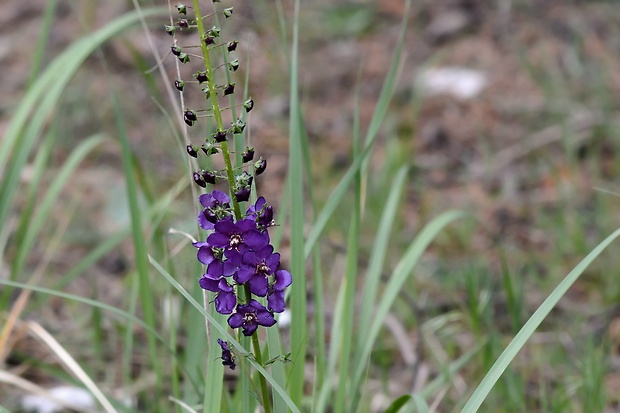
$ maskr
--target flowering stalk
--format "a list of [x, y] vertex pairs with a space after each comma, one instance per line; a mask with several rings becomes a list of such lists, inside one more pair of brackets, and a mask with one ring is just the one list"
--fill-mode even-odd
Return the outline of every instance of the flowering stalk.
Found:
[[[216, 312], [229, 315], [228, 324], [232, 329], [241, 329], [240, 334], [251, 337], [255, 360], [263, 366], [259, 340], [256, 332], [260, 326], [269, 327], [276, 324], [274, 313], [283, 313], [285, 306], [285, 290], [292, 282], [291, 274], [286, 270], [280, 268], [280, 255], [270, 243], [269, 228], [275, 224], [273, 208], [261, 196], [242, 213], [241, 204], [249, 201], [251, 190], [255, 177], [263, 173], [267, 162], [262, 158], [254, 162], [254, 148], [247, 147], [241, 157], [244, 166], [237, 169], [233, 168], [227, 142], [228, 137], [244, 133], [245, 123], [240, 119], [234, 120], [228, 128], [224, 127], [222, 112], [230, 108], [221, 108], [218, 99], [218, 90], [222, 90], [224, 96], [233, 94], [235, 85], [228, 80], [225, 85], [218, 85], [218, 68], [235, 72], [239, 65], [236, 59], [218, 66], [213, 65], [211, 52], [214, 47], [226, 47], [228, 53], [235, 52], [238, 42], [221, 43], [220, 28], [216, 27], [206, 30], [198, 0], [192, 0], [195, 20], [185, 19], [188, 7], [180, 4], [176, 6], [181, 16], [173, 26], [166, 26], [166, 31], [174, 36], [176, 30], [197, 29], [202, 57], [205, 68], [194, 73], [195, 82], [206, 85], [202, 90], [212, 106], [204, 110], [185, 109], [182, 115], [186, 124], [191, 127], [198, 121], [200, 112], [211, 112], [214, 119], [216, 130], [206, 138], [200, 148], [188, 143], [187, 153], [196, 159], [202, 151], [207, 157], [221, 152], [226, 168], [222, 171], [201, 170], [194, 172], [193, 177], [196, 184], [203, 188], [216, 184], [219, 179], [225, 179], [228, 184], [228, 193], [216, 190], [200, 195], [199, 200], [203, 208], [198, 216], [198, 224], [207, 234], [203, 241], [195, 242], [194, 246], [198, 249], [197, 258], [207, 269], [198, 282], [202, 288], [215, 294], [213, 300]], [[222, 364], [232, 369], [236, 366], [233, 353], [228, 343], [218, 338], [218, 343], [222, 349]], [[266, 412], [271, 410], [266, 378], [259, 374], [263, 405]], [[183, 64], [189, 64], [191, 57], [175, 44], [170, 51]], [[254, 103], [251, 97], [242, 104], [247, 113], [253, 109]], [[174, 87], [183, 92], [187, 83], [181, 79], [176, 79]], [[223, 9], [224, 17], [231, 17], [233, 8]], [[266, 306], [260, 302], [261, 297], [266, 299]]]

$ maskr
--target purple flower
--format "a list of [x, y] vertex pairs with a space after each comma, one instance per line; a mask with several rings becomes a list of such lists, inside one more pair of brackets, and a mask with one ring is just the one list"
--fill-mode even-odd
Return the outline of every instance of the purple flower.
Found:
[[219, 338], [218, 339], [217, 341], [218, 343], [222, 349], [222, 354], [221, 358], [222, 360], [222, 364], [225, 366], [229, 366], [231, 370], [235, 370], [236, 365], [234, 361], [232, 352], [230, 350], [228, 343]]
[[279, 313], [283, 312], [285, 307], [285, 302], [284, 291], [292, 282], [292, 276], [288, 271], [284, 270], [276, 270], [274, 276], [274, 280], [273, 284], [269, 287], [269, 293], [267, 297], [268, 305], [269, 310]]
[[215, 300], [216, 311], [221, 314], [231, 314], [237, 303], [233, 287], [228, 284], [227, 280], [221, 277], [214, 277], [207, 273], [205, 273], [199, 282], [201, 287], [206, 290], [217, 293]]
[[230, 217], [229, 209], [230, 207], [230, 199], [226, 193], [215, 189], [213, 192], [201, 195], [199, 198], [200, 202], [205, 209], [198, 214], [198, 222], [201, 227], [206, 230], [210, 230], [214, 228], [215, 223], [223, 219]]
[[280, 263], [280, 254], [273, 252], [273, 246], [268, 245], [258, 251], [249, 251], [244, 253], [242, 257], [242, 263], [235, 277], [236, 281], [241, 284], [249, 282], [251, 292], [256, 295], [264, 297], [267, 293], [268, 287], [268, 276], [274, 274]]
[[236, 222], [229, 220], [224, 220], [217, 222], [214, 226], [215, 232], [207, 237], [207, 242], [211, 245], [217, 248], [224, 248], [224, 255], [235, 265], [240, 265], [242, 254], [247, 251], [254, 250], [259, 250], [264, 247], [269, 243], [269, 234], [257, 231], [255, 221], [248, 219], [244, 219]]
[[234, 329], [241, 327], [243, 328], [243, 334], [246, 336], [250, 336], [255, 332], [259, 325], [267, 327], [273, 326], [276, 322], [274, 315], [258, 302], [252, 299], [248, 304], [241, 304], [237, 306], [237, 312], [231, 315], [228, 320], [229, 326]]
[[200, 241], [198, 242], [194, 242], [193, 245], [194, 247], [198, 248], [197, 257], [198, 261], [205, 265], [208, 265], [215, 260], [217, 255], [217, 251], [210, 246], [208, 242], [204, 241]]
[[261, 196], [257, 199], [256, 203], [248, 208], [246, 212], [246, 217], [254, 219], [256, 222], [257, 227], [261, 230], [264, 230], [269, 227], [275, 225], [273, 218], [273, 207], [266, 204], [265, 198]]

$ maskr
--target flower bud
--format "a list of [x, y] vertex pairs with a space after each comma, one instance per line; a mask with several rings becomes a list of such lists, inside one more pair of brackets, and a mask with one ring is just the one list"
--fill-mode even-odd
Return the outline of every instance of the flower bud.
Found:
[[[208, 85], [201, 89], [205, 94], [205, 98], [207, 99], [211, 97], [211, 91]], [[217, 92], [215, 92], [215, 95], [217, 95]]]
[[175, 45], [174, 44], [171, 48], [171, 53], [176, 56], [179, 56], [182, 52], [181, 48]]
[[261, 157], [254, 165], [255, 171], [255, 173], [257, 176], [262, 174], [266, 169], [267, 164], [266, 160]]
[[186, 147], [187, 154], [194, 158], [197, 158], [198, 153], [197, 153], [196, 149], [193, 145], [189, 144]]
[[206, 82], [209, 80], [206, 71], [198, 71], [192, 76], [200, 83]]
[[175, 88], [180, 91], [183, 91], [185, 83], [183, 80], [177, 79], [175, 81]]
[[195, 183], [201, 187], [205, 188], [206, 187], [206, 183], [201, 173], [197, 172], [194, 172], [193, 175], [193, 179]]
[[236, 59], [228, 63], [228, 65], [227, 65], [229, 70], [235, 72], [239, 67], [239, 61]]
[[206, 46], [209, 46], [214, 44], [215, 43], [215, 39], [214, 37], [209, 35], [205, 35], [204, 38], [204, 42]]
[[230, 7], [223, 10], [223, 15], [227, 18], [231, 17], [233, 12], [233, 7]]
[[214, 184], [216, 183], [217, 179], [216, 175], [211, 171], [207, 170], [203, 170], [202, 173], [202, 177], [205, 181], [206, 182], [213, 185]]
[[184, 113], [184, 119], [185, 123], [189, 126], [193, 126], [193, 124], [197, 121], [197, 117], [196, 112], [195, 112], [191, 110], [186, 110]]
[[176, 28], [174, 26], [166, 25], [165, 26], [165, 30], [170, 36], [174, 36], [174, 35]]
[[234, 40], [229, 42], [228, 41], [227, 48], [228, 52], [232, 52], [236, 50], [238, 43], [238, 42]]
[[234, 195], [236, 199], [237, 202], [244, 202], [248, 201], [250, 196], [251, 190], [251, 188], [242, 188], [238, 190], [237, 190]]
[[179, 14], [187, 15], [187, 10], [186, 6], [182, 4], [177, 4], [179, 5], [176, 5], [177, 10]]
[[191, 61], [190, 60], [189, 56], [185, 53], [183, 52], [178, 55], [178, 59], [182, 62], [181, 63], [185, 64]]
[[208, 30], [206, 34], [214, 38], [220, 37], [221, 29], [215, 26]]
[[226, 131], [222, 130], [218, 130], [217, 132], [212, 135], [216, 142], [222, 142], [226, 141], [227, 134]]
[[189, 26], [189, 24], [187, 20], [185, 19], [179, 19], [177, 23], [181, 29], [190, 27]]
[[212, 146], [208, 145], [210, 146], [205, 146], [201, 147], [201, 148], [206, 155], [209, 156], [215, 154], [216, 154], [219, 152], [217, 147]]
[[226, 96], [234, 93], [235, 83], [228, 83], [224, 88], [224, 96]]
[[246, 113], [250, 112], [253, 108], [254, 106], [254, 102], [252, 98], [250, 98], [244, 102], [243, 105], [246, 111]]
[[246, 163], [250, 161], [254, 158], [254, 154], [255, 154], [254, 148], [246, 147], [245, 151], [243, 152], [242, 157], [243, 163]]

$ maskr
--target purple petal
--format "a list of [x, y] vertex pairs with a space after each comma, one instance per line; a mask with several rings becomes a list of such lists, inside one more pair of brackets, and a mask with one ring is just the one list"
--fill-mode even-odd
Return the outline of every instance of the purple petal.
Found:
[[228, 318], [228, 323], [230, 327], [234, 329], [237, 328], [241, 327], [243, 324], [243, 314], [237, 312], [233, 314]]
[[266, 231], [263, 233], [256, 230], [253, 230], [245, 232], [243, 237], [244, 243], [248, 245], [252, 249], [256, 251], [266, 246], [269, 242], [269, 237]]
[[243, 254], [242, 259], [242, 263], [251, 266], [255, 267], [256, 266], [260, 263], [260, 259], [258, 257], [257, 253], [253, 251], [248, 251]]
[[258, 327], [258, 324], [254, 323], [250, 323], [252, 324], [247, 324], [243, 326], [243, 334], [246, 336], [250, 336], [255, 332]]
[[273, 326], [276, 322], [276, 321], [272, 314], [269, 312], [265, 310], [266, 311], [259, 311], [257, 314], [257, 324], [267, 327]]
[[250, 219], [245, 219], [238, 221], [236, 224], [237, 231], [240, 231], [238, 232], [244, 234], [247, 232], [251, 230], [255, 230], [256, 226], [255, 221], [254, 221]]
[[275, 270], [276, 271], [280, 264], [280, 254], [278, 253], [274, 253], [276, 254], [273, 254], [265, 260], [265, 264], [270, 268], [270, 274], [273, 274]]
[[264, 311], [266, 310], [264, 306], [257, 301], [253, 299], [251, 299], [249, 303], [243, 306], [244, 307], [243, 309], [247, 312], [252, 311], [250, 312]]
[[268, 304], [268, 308], [272, 311], [279, 313], [283, 312], [285, 308], [285, 304], [284, 293], [283, 291], [273, 291], [267, 298]]
[[234, 249], [229, 249], [225, 250], [224, 255], [230, 263], [236, 267], [239, 267], [242, 263], [242, 254], [238, 251]]
[[210, 278], [203, 276], [199, 281], [200, 286], [204, 289], [210, 291], [214, 292], [218, 292], [220, 291], [218, 286], [219, 284], [219, 280], [214, 280]]
[[[228, 247], [230, 242], [230, 236], [219, 232], [214, 232], [207, 238], [207, 242], [214, 247], [221, 248]], [[221, 221], [216, 224], [215, 225], [217, 229], [218, 224], [226, 223], [231, 221]]]
[[229, 240], [231, 234], [237, 233], [237, 229], [236, 225], [233, 221], [229, 220], [224, 220], [217, 222], [215, 225], [215, 229], [216, 233], [224, 234], [228, 236], [227, 237]]
[[231, 201], [227, 194], [223, 192], [218, 190], [214, 190], [212, 193], [213, 198], [221, 205], [227, 204]]
[[197, 253], [197, 257], [200, 262], [205, 265], [208, 265], [215, 260], [212, 250], [210, 246], [202, 246], [204, 247], [200, 247]]
[[222, 292], [228, 293], [233, 292], [233, 287], [229, 285], [227, 281], [225, 279], [221, 279], [219, 280], [218, 289]]
[[207, 273], [211, 278], [215, 278], [219, 279], [223, 274], [223, 262], [219, 260], [214, 260], [208, 265], [207, 269]]
[[261, 261], [266, 259], [273, 255], [273, 250], [274, 250], [273, 246], [269, 244], [269, 245], [266, 246], [260, 249], [257, 253], [257, 255]]
[[273, 285], [273, 289], [277, 291], [282, 291], [292, 283], [292, 277], [290, 273], [286, 270], [277, 270], [275, 273], [275, 282]]
[[223, 275], [226, 277], [230, 276], [236, 273], [238, 268], [238, 264], [237, 266], [232, 260], [228, 259], [223, 263]]
[[249, 280], [254, 276], [255, 272], [255, 267], [246, 265], [241, 265], [235, 279], [239, 284], [243, 284]]
[[264, 297], [267, 293], [268, 289], [268, 282], [267, 277], [260, 275], [256, 275], [249, 279], [248, 283], [250, 287], [250, 291], [254, 294], [258, 296]]
[[236, 297], [234, 293], [220, 292], [215, 300], [216, 311], [221, 314], [229, 314], [233, 311], [236, 304]]
[[204, 211], [200, 211], [198, 215], [198, 223], [200, 227], [206, 230], [211, 230], [214, 228], [214, 224], [212, 222], [208, 221], [206, 217], [205, 216]]
[[208, 193], [206, 194], [204, 194], [200, 195], [199, 200], [203, 207], [207, 208], [213, 206], [213, 202], [214, 198], [213, 198], [212, 194]]

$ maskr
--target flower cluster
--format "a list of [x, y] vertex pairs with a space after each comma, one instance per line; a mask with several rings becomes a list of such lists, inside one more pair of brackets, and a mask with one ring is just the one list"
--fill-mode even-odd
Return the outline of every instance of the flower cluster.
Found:
[[[292, 282], [291, 274], [286, 270], [280, 268], [280, 254], [276, 252], [270, 242], [268, 228], [273, 225], [273, 208], [267, 204], [265, 198], [261, 197], [248, 208], [243, 219], [235, 221], [228, 194], [215, 190], [199, 197], [203, 208], [198, 217], [199, 226], [210, 232], [205, 241], [193, 243], [198, 249], [197, 257], [199, 261], [207, 267], [206, 272], [200, 280], [200, 286], [204, 289], [215, 293], [215, 309], [222, 314], [232, 314], [227, 321], [232, 328], [243, 328], [243, 335], [250, 336], [261, 325], [267, 327], [275, 324], [273, 313], [280, 313], [285, 309], [284, 291]], [[250, 295], [243, 303], [239, 301], [236, 289], [247, 285]], [[267, 297], [267, 308], [255, 300], [250, 296]]]

